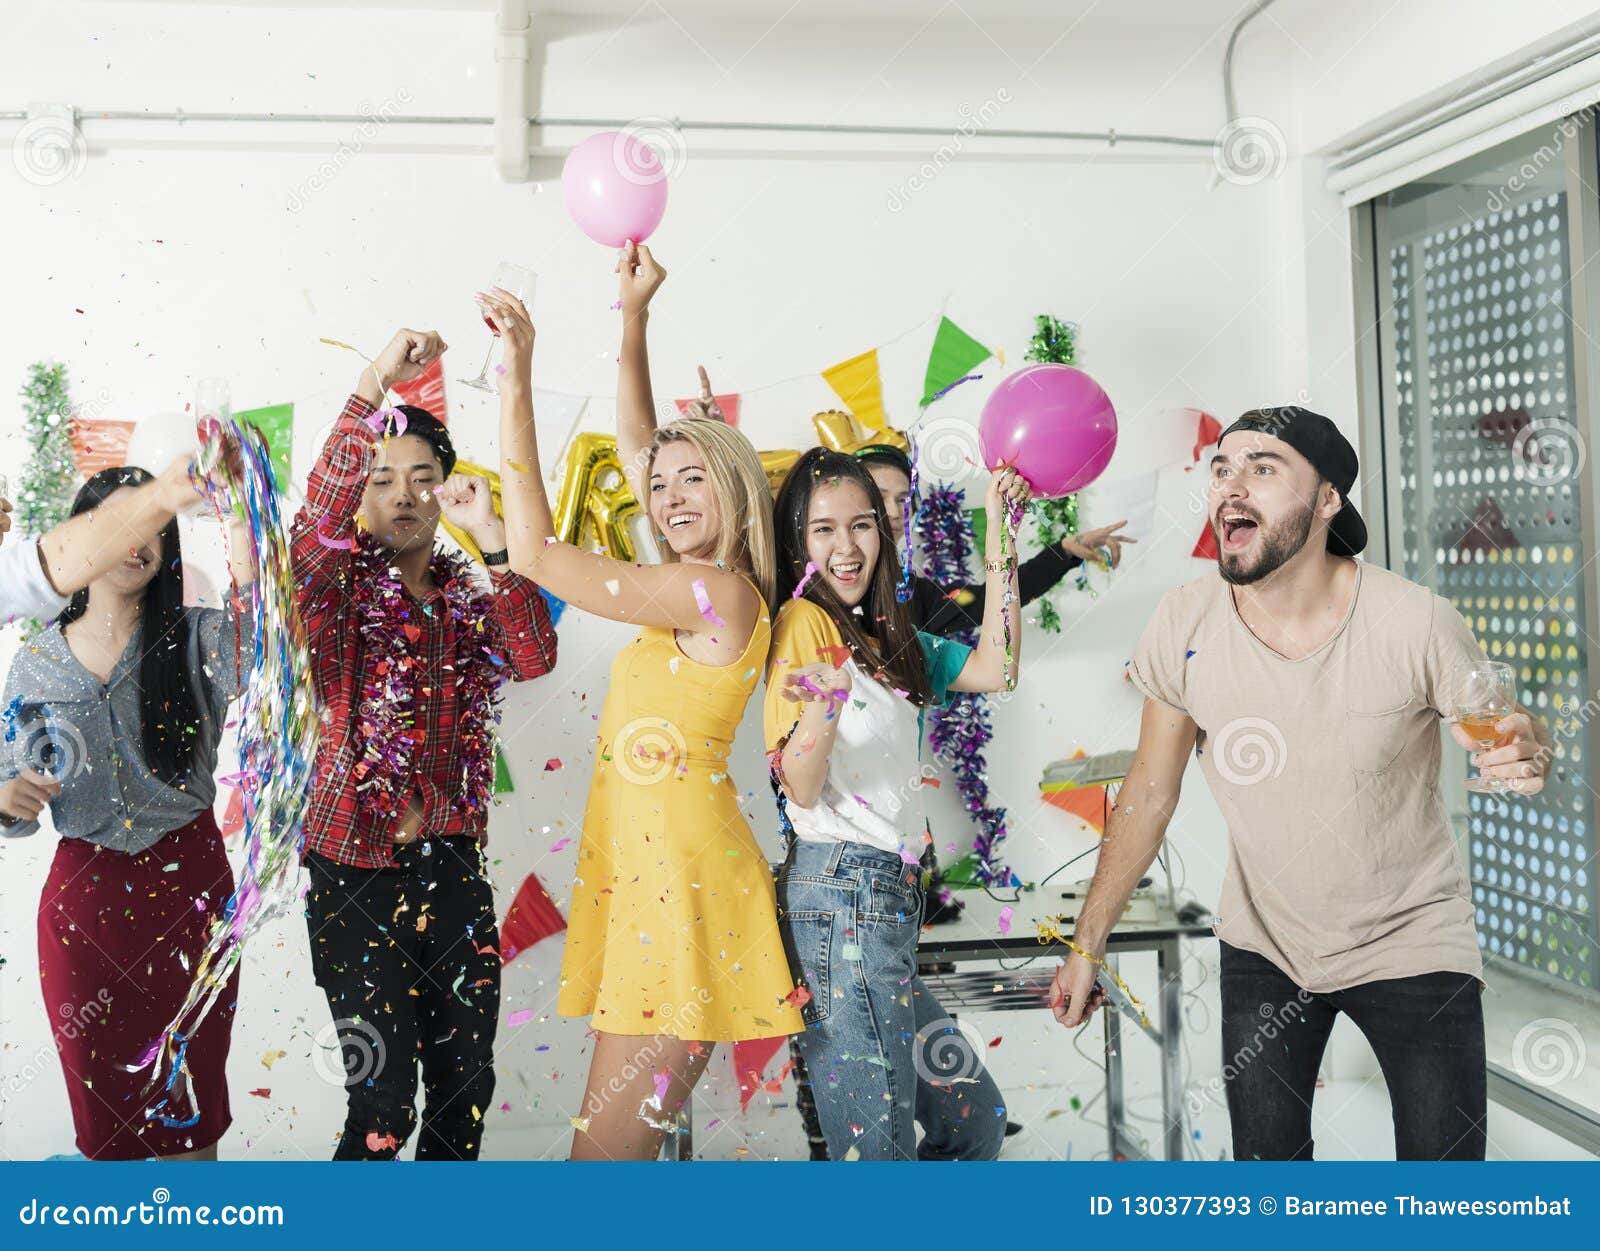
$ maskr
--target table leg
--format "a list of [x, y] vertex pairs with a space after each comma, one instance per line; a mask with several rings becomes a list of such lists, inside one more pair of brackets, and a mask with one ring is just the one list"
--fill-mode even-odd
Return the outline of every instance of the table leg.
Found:
[[1177, 937], [1162, 942], [1158, 949], [1158, 978], [1161, 992], [1162, 1088], [1165, 1124], [1165, 1158], [1170, 1161], [1186, 1159], [1185, 1123], [1183, 1103], [1184, 1095], [1181, 1060], [1182, 998], [1181, 947]]
[[[1101, 1012], [1104, 1017], [1108, 1146], [1112, 1159], [1132, 1157], [1127, 1139], [1125, 1121], [1124, 1080], [1119, 1013], [1104, 1007]], [[1107, 969], [1115, 975], [1119, 959], [1113, 954], [1108, 953], [1106, 959]]]

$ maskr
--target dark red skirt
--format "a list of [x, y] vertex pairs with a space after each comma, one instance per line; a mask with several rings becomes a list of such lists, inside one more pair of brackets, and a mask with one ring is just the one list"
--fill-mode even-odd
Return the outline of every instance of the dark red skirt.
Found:
[[192, 1033], [185, 1056], [190, 1095], [170, 1100], [161, 1113], [178, 1122], [200, 1115], [193, 1125], [173, 1126], [146, 1117], [163, 1093], [149, 1086], [152, 1071], [129, 1072], [181, 1007], [214, 919], [224, 911], [235, 884], [215, 818], [208, 812], [139, 854], [119, 853], [74, 839], [60, 839], [40, 902], [37, 927], [43, 997], [66, 1080], [79, 1151], [90, 1160], [142, 1159], [199, 1150], [216, 1143], [232, 1123], [225, 1072], [238, 987], [237, 971], [200, 1027]]

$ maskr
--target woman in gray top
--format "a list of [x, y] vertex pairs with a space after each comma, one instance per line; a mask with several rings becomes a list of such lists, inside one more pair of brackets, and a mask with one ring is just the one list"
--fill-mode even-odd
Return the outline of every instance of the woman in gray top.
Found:
[[[228, 703], [238, 694], [254, 634], [247, 592], [234, 591], [225, 610], [185, 609], [178, 528], [174, 521], [75, 596], [53, 626], [18, 653], [5, 684], [0, 761], [0, 834], [33, 834], [46, 806], [60, 839], [38, 909], [38, 936], [42, 988], [67, 1084], [80, 1151], [90, 1159], [215, 1158], [217, 1142], [231, 1121], [224, 1075], [237, 983], [231, 985], [207, 1019], [185, 1041], [178, 1076], [169, 1089], [146, 1090], [149, 1071], [128, 1071], [180, 1007], [211, 926], [234, 892], [232, 874], [212, 812], [218, 742]], [[140, 468], [102, 470], [83, 485], [72, 508], [75, 516], [151, 478]]]

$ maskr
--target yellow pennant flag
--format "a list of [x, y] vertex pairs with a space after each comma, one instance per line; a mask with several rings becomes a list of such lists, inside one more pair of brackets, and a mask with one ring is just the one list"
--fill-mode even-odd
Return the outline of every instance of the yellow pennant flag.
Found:
[[881, 432], [887, 427], [883, 404], [877, 348], [823, 370], [821, 376], [836, 393], [849, 411], [868, 429]]

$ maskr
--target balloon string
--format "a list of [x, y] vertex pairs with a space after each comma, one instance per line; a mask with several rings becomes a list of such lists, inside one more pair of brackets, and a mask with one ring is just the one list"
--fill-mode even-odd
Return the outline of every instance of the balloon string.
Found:
[[1016, 536], [1023, 514], [1023, 506], [1013, 501], [1008, 500], [1001, 535], [1002, 553], [1007, 565], [1007, 582], [1002, 601], [1002, 615], [1005, 655], [1005, 685], [1008, 692], [1015, 690], [1017, 678], [1014, 669], [1014, 658], [1012, 624], [1010, 606], [1015, 598], [1014, 591], [1017, 567]]

